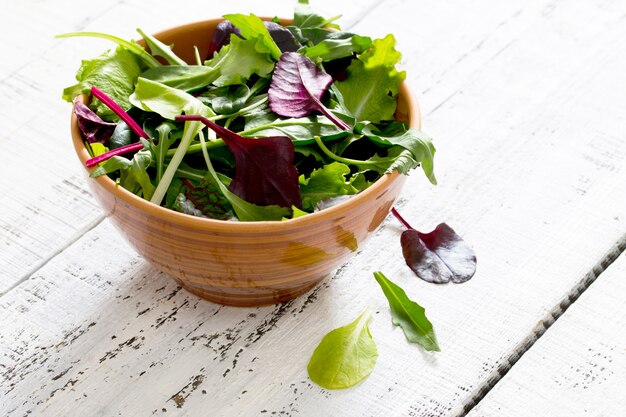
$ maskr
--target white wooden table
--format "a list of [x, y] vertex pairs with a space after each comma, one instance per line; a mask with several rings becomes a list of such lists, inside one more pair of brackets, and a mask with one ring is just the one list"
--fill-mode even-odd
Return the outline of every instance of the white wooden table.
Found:
[[[131, 39], [137, 26], [150, 33], [174, 25], [235, 12], [291, 16], [294, 2], [122, 0], [78, 1], [27, 0], [3, 3], [0, 39], [0, 415], [7, 416], [485, 416], [626, 416], [626, 245], [626, 3], [620, 0], [570, 1], [440, 1], [428, 0], [346, 1], [312, 0], [314, 8], [327, 17], [343, 13], [342, 27], [377, 37], [393, 31], [403, 52], [403, 66], [423, 108], [423, 129], [436, 139], [438, 186], [432, 188], [419, 172], [409, 178], [398, 206], [414, 226], [427, 231], [443, 220], [451, 225], [474, 247], [478, 257], [477, 275], [466, 284], [436, 286], [417, 280], [401, 259], [398, 223], [389, 218], [366, 245], [328, 281], [298, 299], [281, 305], [249, 309], [218, 306], [187, 293], [136, 255], [95, 204], [69, 140], [69, 105], [60, 99], [62, 88], [71, 84], [81, 59], [101, 54], [111, 44], [93, 39], [54, 40], [54, 34], [83, 30], [103, 31]], [[380, 352], [375, 371], [360, 384], [348, 390], [328, 391], [309, 381], [305, 366], [323, 334], [352, 320], [368, 305], [376, 312], [370, 326]], [[381, 269], [427, 309], [443, 351], [432, 355], [405, 341], [400, 329], [391, 326], [387, 304], [371, 274]]]

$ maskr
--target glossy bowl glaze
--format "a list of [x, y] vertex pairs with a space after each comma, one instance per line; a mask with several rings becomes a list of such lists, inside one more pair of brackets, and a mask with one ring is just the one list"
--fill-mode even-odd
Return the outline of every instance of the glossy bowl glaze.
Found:
[[[203, 298], [221, 304], [241, 306], [253, 306], [283, 302], [294, 298], [310, 290], [350, 257], [387, 216], [405, 181], [405, 176], [394, 172], [384, 176], [363, 192], [340, 204], [303, 217], [281, 222], [235, 222], [214, 220], [187, 215], [155, 205], [127, 191], [105, 175], [88, 181], [104, 210], [135, 249], [155, 267], [169, 275], [187, 290]], [[166, 44], [174, 44], [174, 51], [188, 62], [194, 62], [194, 44], [202, 51], [207, 50], [217, 19], [188, 24], [157, 33], [156, 37]], [[396, 119], [408, 121], [411, 127], [420, 127], [419, 107], [404, 83], [400, 89]], [[89, 158], [75, 116], [72, 111], [71, 130], [74, 147], [82, 164]]]

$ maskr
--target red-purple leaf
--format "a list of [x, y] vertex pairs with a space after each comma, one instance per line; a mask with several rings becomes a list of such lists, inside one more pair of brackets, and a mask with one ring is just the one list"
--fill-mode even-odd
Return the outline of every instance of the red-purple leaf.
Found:
[[407, 264], [417, 276], [426, 281], [436, 283], [445, 283], [449, 282], [460, 283], [467, 281], [474, 275], [476, 268], [476, 257], [474, 252], [454, 230], [445, 223], [440, 223], [431, 233], [422, 233], [412, 228], [400, 215], [396, 210], [392, 208], [392, 212], [403, 225], [408, 228], [401, 234], [401, 244], [404, 257]]
[[106, 146], [107, 146], [116, 126], [116, 123], [105, 122], [94, 112], [81, 102], [77, 101], [74, 107], [74, 111], [77, 117], [78, 125], [83, 134], [85, 140], [89, 143], [99, 142]]
[[321, 98], [333, 81], [331, 76], [316, 66], [312, 60], [301, 54], [292, 52], [285, 52], [281, 56], [274, 70], [268, 93], [270, 110], [281, 116], [297, 118], [307, 116], [316, 110], [321, 112], [340, 128], [344, 130], [351, 130], [351, 127], [336, 116], [320, 102]]
[[232, 33], [236, 34], [241, 37], [240, 32], [230, 21], [224, 20], [217, 24], [212, 37], [209, 47], [208, 54], [208, 58], [210, 58], [224, 46], [230, 44], [230, 37]]
[[235, 156], [235, 175], [230, 185], [230, 190], [235, 194], [246, 201], [260, 206], [271, 205], [276, 205], [284, 207], [301, 207], [301, 200], [297, 170], [293, 164], [294, 156], [294, 144], [288, 137], [280, 136], [252, 139], [243, 137], [199, 115], [176, 116], [176, 121], [200, 121], [216, 132], [219, 137], [223, 139]]

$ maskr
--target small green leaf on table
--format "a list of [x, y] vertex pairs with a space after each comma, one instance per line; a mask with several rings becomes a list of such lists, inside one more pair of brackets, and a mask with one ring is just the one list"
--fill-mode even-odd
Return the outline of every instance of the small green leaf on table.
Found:
[[381, 287], [389, 303], [392, 317], [392, 321], [395, 325], [400, 326], [408, 340], [413, 343], [417, 343], [429, 351], [441, 351], [432, 325], [425, 315], [425, 309], [413, 301], [409, 299], [404, 290], [396, 284], [391, 281], [381, 272], [374, 272], [374, 277]]
[[374, 368], [378, 355], [377, 347], [371, 335], [368, 325], [371, 313], [367, 311], [359, 316], [355, 321], [347, 325], [333, 330], [326, 335], [315, 350], [308, 365], [308, 374], [312, 381], [321, 386], [328, 389], [340, 389], [350, 387], [358, 383], [370, 374]]

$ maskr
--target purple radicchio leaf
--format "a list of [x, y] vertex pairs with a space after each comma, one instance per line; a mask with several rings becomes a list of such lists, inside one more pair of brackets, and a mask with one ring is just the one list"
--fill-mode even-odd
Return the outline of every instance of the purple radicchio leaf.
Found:
[[252, 139], [243, 137], [234, 132], [198, 115], [176, 116], [176, 121], [200, 121], [213, 130], [229, 147], [235, 158], [235, 175], [229, 187], [232, 192], [246, 201], [260, 206], [271, 205], [277, 205], [283, 207], [302, 207], [298, 178], [298, 172], [293, 164], [294, 158], [294, 144], [288, 137], [278, 136]]
[[[273, 40], [282, 52], [296, 52], [300, 47], [293, 35], [288, 29], [274, 22], [264, 21], [264, 24]], [[213, 34], [213, 36], [210, 43], [207, 57], [210, 58], [224, 46], [229, 44], [231, 34], [235, 34], [240, 37], [243, 38], [240, 33], [240, 30], [234, 26], [232, 22], [225, 20], [217, 24]]]
[[80, 101], [75, 101], [74, 111], [76, 115], [79, 128], [83, 134], [85, 140], [89, 143], [94, 143], [99, 142], [106, 146], [108, 146], [111, 137], [116, 126], [116, 123], [104, 122], [99, 116]]
[[268, 93], [270, 110], [283, 117], [305, 117], [317, 110], [321, 112], [336, 125], [343, 130], [351, 130], [351, 127], [341, 120], [322, 104], [320, 100], [333, 81], [331, 76], [316, 66], [312, 60], [301, 54], [292, 52], [285, 52], [281, 56], [274, 70]]
[[407, 229], [401, 234], [401, 246], [406, 263], [415, 273], [418, 277], [428, 282], [437, 283], [462, 283], [472, 278], [476, 269], [476, 256], [474, 252], [454, 230], [445, 223], [440, 223], [431, 233], [422, 233], [412, 228], [400, 215], [394, 207], [391, 212]]

